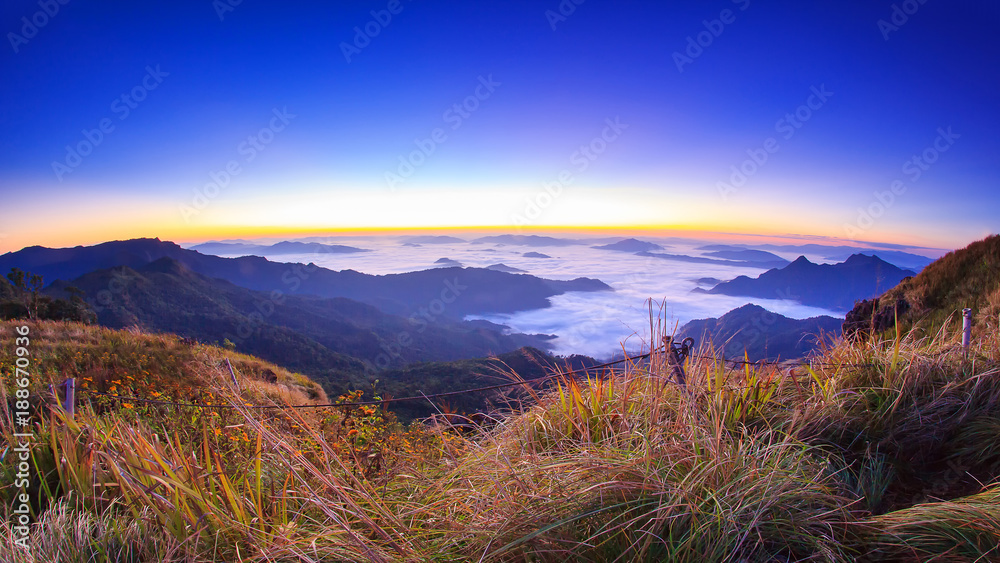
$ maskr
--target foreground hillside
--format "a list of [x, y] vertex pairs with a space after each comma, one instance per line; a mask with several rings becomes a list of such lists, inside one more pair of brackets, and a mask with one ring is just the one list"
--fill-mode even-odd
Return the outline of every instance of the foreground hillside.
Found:
[[246, 399], [284, 401], [295, 403], [324, 402], [328, 400], [321, 386], [309, 378], [252, 356], [188, 341], [171, 334], [147, 334], [133, 330], [115, 330], [72, 322], [43, 322], [0, 321], [0, 371], [6, 385], [10, 385], [16, 363], [16, 326], [28, 326], [29, 376], [32, 394], [44, 394], [49, 384], [57, 385], [69, 378], [77, 379], [78, 394], [84, 401], [90, 392], [192, 402], [198, 402], [214, 390], [229, 385], [235, 376]]
[[873, 328], [879, 332], [893, 327], [898, 319], [901, 329], [907, 330], [914, 327], [931, 336], [943, 327], [955, 330], [961, 327], [961, 311], [965, 308], [972, 309], [975, 332], [984, 332], [996, 329], [1000, 307], [1000, 235], [991, 235], [964, 248], [950, 252], [925, 268], [921, 273], [900, 283], [877, 298], [858, 303], [847, 317], [847, 330], [867, 330]]
[[[115, 400], [80, 407], [73, 420], [57, 412], [36, 419], [31, 442], [32, 480], [27, 490], [34, 512], [26, 551], [15, 545], [19, 533], [10, 525], [16, 490], [12, 464], [4, 463], [0, 479], [4, 510], [0, 560], [7, 561], [613, 561], [992, 561], [1000, 558], [1000, 337], [995, 330], [979, 333], [966, 360], [952, 331], [927, 340], [910, 333], [892, 341], [839, 342], [803, 369], [760, 364], [734, 370], [702, 357], [687, 362], [688, 388], [669, 383], [660, 358], [588, 382], [564, 378], [513, 413], [471, 431], [452, 427], [448, 417], [403, 429], [388, 412], [372, 404], [305, 410], [250, 408], [274, 398], [322, 399], [320, 390], [284, 371], [246, 357], [235, 358], [238, 392], [214, 347], [188, 347], [172, 338], [104, 330], [95, 342], [75, 324], [32, 324], [32, 351], [58, 366], [37, 375], [55, 377], [66, 370], [97, 380], [101, 374], [144, 382], [187, 376], [175, 391], [178, 399], [211, 401], [214, 408], [170, 407]], [[5, 323], [0, 341], [0, 369], [7, 394], [12, 390], [13, 325]], [[6, 444], [15, 444], [9, 411], [1, 414]], [[261, 396], [248, 396], [249, 381], [262, 381]]]

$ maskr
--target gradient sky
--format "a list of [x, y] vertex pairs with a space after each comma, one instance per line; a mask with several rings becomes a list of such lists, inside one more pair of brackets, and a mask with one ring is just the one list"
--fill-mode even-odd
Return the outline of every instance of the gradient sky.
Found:
[[[137, 236], [155, 236], [179, 241], [263, 233], [385, 228], [496, 227], [529, 231], [549, 227], [636, 227], [818, 236], [956, 248], [997, 230], [1000, 214], [999, 9], [995, 1], [750, 1], [678, 2], [547, 1], [447, 2], [424, 0], [327, 2], [199, 1], [106, 2], [6, 0], [0, 7], [0, 77], [0, 253], [33, 244], [64, 246]], [[734, 167], [753, 172], [730, 191]], [[399, 167], [401, 158], [413, 161], [412, 173]]]

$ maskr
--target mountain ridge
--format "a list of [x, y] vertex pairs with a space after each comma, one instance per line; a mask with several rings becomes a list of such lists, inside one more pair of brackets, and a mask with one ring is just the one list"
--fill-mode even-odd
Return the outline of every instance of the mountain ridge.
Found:
[[185, 249], [174, 243], [149, 238], [107, 242], [97, 245], [58, 249], [35, 246], [0, 256], [0, 272], [16, 267], [42, 275], [49, 281], [74, 279], [95, 270], [123, 266], [138, 268], [159, 258], [171, 257], [204, 276], [226, 280], [248, 289], [286, 294], [306, 294], [324, 297], [345, 297], [373, 305], [388, 313], [406, 316], [429, 307], [441, 309], [437, 316], [460, 318], [472, 314], [505, 313], [550, 307], [549, 297], [572, 291], [609, 291], [611, 287], [598, 279], [580, 278], [566, 281], [545, 279], [525, 274], [514, 274], [479, 268], [436, 268], [400, 274], [370, 275], [351, 270], [334, 271], [314, 264], [273, 262], [261, 257], [222, 258]]
[[758, 305], [748, 303], [717, 318], [695, 319], [684, 325], [677, 333], [676, 338], [693, 337], [698, 343], [707, 340], [727, 358], [740, 359], [746, 355], [750, 361], [779, 358], [792, 359], [801, 357], [817, 349], [818, 341], [813, 335], [827, 334], [840, 335], [842, 319], [826, 316], [820, 316], [803, 319], [794, 319], [769, 311]]
[[879, 294], [881, 288], [892, 287], [905, 278], [916, 275], [913, 271], [901, 269], [875, 256], [856, 254], [839, 264], [815, 264], [802, 255], [783, 268], [775, 268], [761, 274], [756, 278], [741, 276], [729, 281], [721, 283], [709, 290], [694, 288], [693, 293], [717, 294], [774, 299], [793, 299], [805, 305], [815, 306], [837, 311], [846, 311], [852, 308], [856, 302]]

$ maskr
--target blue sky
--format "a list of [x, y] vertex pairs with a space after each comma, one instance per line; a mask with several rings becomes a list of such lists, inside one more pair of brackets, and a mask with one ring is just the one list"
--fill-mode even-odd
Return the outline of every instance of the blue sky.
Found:
[[533, 230], [554, 227], [682, 228], [886, 241], [952, 248], [997, 231], [1000, 110], [997, 105], [1000, 8], [989, 2], [765, 2], [761, 0], [702, 2], [437, 2], [416, 0], [327, 3], [240, 1], [101, 3], [14, 0], [0, 6], [1, 49], [0, 136], [0, 252], [32, 244], [71, 245], [139, 235], [188, 240], [260, 232], [395, 228], [489, 227]]

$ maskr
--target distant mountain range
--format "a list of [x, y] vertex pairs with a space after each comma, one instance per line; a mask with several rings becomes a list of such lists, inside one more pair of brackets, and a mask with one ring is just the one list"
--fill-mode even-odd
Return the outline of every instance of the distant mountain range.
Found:
[[424, 235], [422, 236], [412, 236], [403, 238], [404, 243], [412, 245], [437, 244], [451, 244], [468, 242], [465, 240], [457, 237], [442, 235]]
[[585, 244], [585, 241], [578, 240], [535, 235], [497, 235], [481, 237], [470, 241], [475, 244], [482, 244], [486, 243], [497, 244], [523, 246], [567, 246]]
[[732, 260], [762, 263], [788, 264], [789, 261], [779, 256], [769, 252], [759, 250], [741, 249], [731, 249], [729, 250], [718, 250], [706, 252], [705, 255], [711, 257]]
[[745, 352], [750, 361], [765, 359], [792, 359], [802, 357], [817, 347], [817, 334], [827, 334], [836, 336], [840, 334], [842, 319], [826, 316], [822, 316], [799, 320], [789, 318], [769, 311], [757, 305], [748, 304], [731, 311], [718, 318], [693, 320], [686, 324], [678, 331], [677, 338], [693, 337], [697, 343], [706, 344], [709, 340], [715, 347], [716, 353], [731, 359], [742, 359]]
[[710, 264], [739, 267], [766, 268], [774, 268], [783, 266], [788, 263], [785, 259], [780, 259], [776, 260], [770, 259], [762, 261], [741, 259], [739, 260], [731, 260], [705, 257], [643, 251], [634, 253], [639, 256], [643, 256], [669, 260], [703, 264]]
[[593, 246], [594, 249], [609, 250], [634, 253], [639, 252], [665, 249], [661, 245], [645, 241], [641, 241], [633, 238], [629, 238], [613, 243], [605, 245]]
[[512, 267], [502, 263], [487, 265], [486, 269], [503, 272], [512, 273], [525, 273], [525, 271], [518, 268]]
[[260, 245], [239, 243], [209, 242], [193, 246], [189, 248], [203, 254], [222, 255], [260, 256], [294, 254], [336, 254], [369, 252], [369, 250], [349, 246], [317, 243], [284, 241], [271, 245]]
[[222, 280], [202, 276], [172, 258], [164, 257], [136, 269], [124, 266], [92, 272], [70, 281], [55, 282], [46, 292], [63, 297], [70, 286], [77, 287], [92, 299], [113, 287], [107, 298], [97, 298], [94, 307], [100, 324], [114, 329], [137, 325], [151, 332], [169, 332], [211, 343], [233, 342], [238, 350], [308, 374], [324, 384], [337, 379], [349, 380], [367, 377], [366, 371], [400, 367], [414, 362], [455, 360], [511, 351], [525, 346], [544, 347], [550, 337], [543, 335], [503, 334], [500, 326], [482, 321], [470, 322], [439, 320], [428, 322], [428, 317], [405, 318], [385, 313], [372, 306], [344, 298], [286, 295], [275, 298], [271, 293], [250, 290]]
[[548, 280], [525, 274], [514, 274], [478, 268], [439, 268], [414, 272], [376, 276], [349, 270], [337, 272], [313, 264], [277, 263], [258, 256], [226, 258], [202, 254], [159, 239], [136, 239], [104, 243], [94, 246], [57, 249], [34, 246], [0, 256], [0, 273], [15, 267], [45, 276], [46, 281], [72, 280], [95, 270], [124, 266], [136, 269], [164, 257], [172, 258], [195, 272], [211, 278], [219, 278], [245, 288], [262, 291], [325, 297], [344, 297], [373, 305], [387, 313], [408, 316], [422, 310], [435, 309], [434, 316], [459, 319], [472, 314], [508, 313], [550, 307], [549, 297], [571, 291], [602, 291], [612, 289], [600, 280], [583, 278], [566, 281]]
[[740, 276], [730, 281], [721, 283], [709, 290], [698, 288], [691, 290], [695, 293], [719, 294], [774, 299], [791, 299], [807, 305], [845, 312], [852, 308], [857, 301], [876, 296], [886, 289], [893, 287], [906, 277], [916, 275], [913, 271], [901, 269], [874, 256], [856, 254], [839, 264], [814, 264], [803, 256], [784, 267], [770, 270], [755, 278]]
[[[933, 261], [933, 259], [920, 255], [897, 250], [854, 247], [850, 246], [831, 246], [815, 244], [789, 245], [761, 244], [752, 246], [753, 248], [770, 251], [800, 254], [810, 254], [822, 256], [824, 260], [835, 261], [843, 261], [855, 254], [861, 254], [869, 256], [877, 255], [881, 258], [899, 267], [918, 271]], [[712, 244], [699, 247], [698, 250], [715, 251], [736, 251], [747, 250], [748, 246], [742, 245]]]

